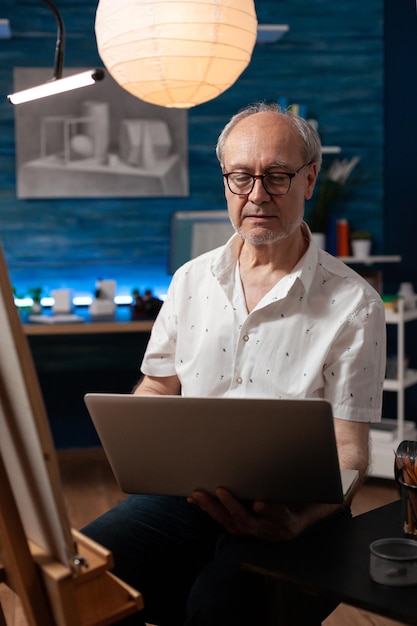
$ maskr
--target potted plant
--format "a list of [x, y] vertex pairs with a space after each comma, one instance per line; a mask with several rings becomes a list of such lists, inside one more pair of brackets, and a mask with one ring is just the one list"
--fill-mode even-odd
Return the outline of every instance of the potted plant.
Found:
[[352, 255], [356, 258], [360, 258], [362, 259], [367, 257], [370, 255], [372, 244], [372, 236], [370, 232], [366, 230], [362, 229], [363, 230], [356, 230], [351, 233], [351, 241]]
[[41, 310], [41, 300], [43, 291], [42, 287], [32, 287], [28, 289], [28, 294], [31, 298], [32, 300], [32, 304], [31, 309], [33, 313], [39, 313]]
[[332, 208], [342, 193], [350, 175], [360, 160], [360, 157], [356, 156], [349, 159], [334, 159], [327, 170], [321, 172], [313, 203], [310, 209], [306, 220], [315, 239], [319, 247], [325, 248], [325, 237]]

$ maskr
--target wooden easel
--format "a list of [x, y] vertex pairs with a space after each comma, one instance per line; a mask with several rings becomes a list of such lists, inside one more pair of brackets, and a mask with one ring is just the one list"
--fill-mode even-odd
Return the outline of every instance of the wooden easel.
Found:
[[[142, 595], [109, 572], [113, 564], [111, 552], [70, 528], [60, 483], [58, 463], [38, 382], [30, 351], [14, 301], [4, 256], [0, 247], [0, 583], [5, 583], [19, 596], [29, 626], [107, 626], [143, 608]], [[0, 626], [6, 626], [5, 616], [0, 605]]]

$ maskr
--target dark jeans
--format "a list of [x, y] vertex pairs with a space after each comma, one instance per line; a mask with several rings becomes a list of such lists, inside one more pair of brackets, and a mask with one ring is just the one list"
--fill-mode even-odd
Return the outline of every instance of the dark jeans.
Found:
[[245, 543], [257, 540], [232, 536], [205, 514], [182, 498], [159, 496], [147, 496], [135, 495], [128, 498], [83, 529], [82, 532], [111, 550], [115, 561], [114, 573], [143, 594], [145, 609], [139, 613], [120, 622], [120, 626], [142, 626], [147, 622], [161, 626], [260, 626], [266, 623], [267, 587], [263, 577], [242, 570], [239, 548]]

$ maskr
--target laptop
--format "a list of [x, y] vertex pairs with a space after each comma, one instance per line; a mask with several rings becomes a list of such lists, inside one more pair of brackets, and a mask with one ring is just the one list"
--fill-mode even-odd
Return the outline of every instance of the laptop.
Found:
[[115, 477], [121, 489], [126, 493], [189, 496], [197, 488], [213, 494], [217, 486], [225, 487], [239, 500], [264, 500], [292, 502], [341, 503], [346, 498], [358, 475], [356, 470], [340, 470], [337, 453], [331, 403], [320, 399], [273, 399], [203, 398], [175, 396], [139, 396], [128, 394], [87, 393], [85, 402]]

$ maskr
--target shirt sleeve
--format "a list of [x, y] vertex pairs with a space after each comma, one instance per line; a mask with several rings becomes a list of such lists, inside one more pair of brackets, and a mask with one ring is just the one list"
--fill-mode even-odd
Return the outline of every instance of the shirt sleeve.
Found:
[[332, 347], [325, 368], [325, 397], [332, 402], [335, 417], [364, 422], [373, 422], [380, 421], [386, 362], [386, 335], [385, 312], [382, 300], [372, 299], [356, 312], [350, 315], [337, 340]]
[[177, 316], [175, 312], [174, 297], [176, 281], [174, 277], [168, 290], [167, 297], [155, 321], [152, 329], [150, 338], [141, 366], [142, 373], [146, 375], [162, 377], [176, 375], [175, 360], [175, 351], [177, 332]]

